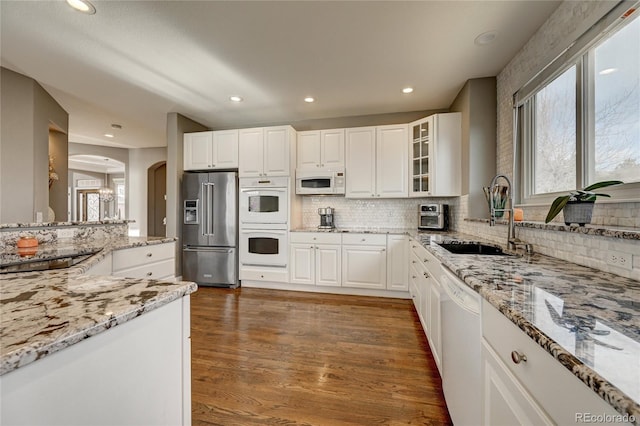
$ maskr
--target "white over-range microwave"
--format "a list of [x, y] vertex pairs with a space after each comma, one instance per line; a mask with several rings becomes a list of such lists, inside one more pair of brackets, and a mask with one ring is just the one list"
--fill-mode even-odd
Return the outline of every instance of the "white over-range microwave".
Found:
[[336, 195], [345, 194], [345, 171], [343, 167], [339, 169], [309, 170], [296, 170], [296, 194], [301, 195], [316, 195], [331, 194]]

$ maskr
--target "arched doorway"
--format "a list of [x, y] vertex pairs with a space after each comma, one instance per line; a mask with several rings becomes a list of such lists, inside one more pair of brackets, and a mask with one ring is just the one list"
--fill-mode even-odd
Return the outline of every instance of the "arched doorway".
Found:
[[147, 236], [166, 237], [166, 160], [155, 164], [148, 168], [147, 212]]

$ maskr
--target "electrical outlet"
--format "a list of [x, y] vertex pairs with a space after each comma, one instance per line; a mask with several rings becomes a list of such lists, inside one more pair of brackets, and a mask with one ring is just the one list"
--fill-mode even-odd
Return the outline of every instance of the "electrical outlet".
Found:
[[627, 253], [614, 251], [609, 251], [607, 254], [607, 263], [608, 265], [617, 267], [629, 270], [631, 270], [633, 261], [631, 253]]
[[69, 239], [74, 237], [74, 229], [68, 228], [61, 228], [57, 229], [57, 238], [60, 239]]

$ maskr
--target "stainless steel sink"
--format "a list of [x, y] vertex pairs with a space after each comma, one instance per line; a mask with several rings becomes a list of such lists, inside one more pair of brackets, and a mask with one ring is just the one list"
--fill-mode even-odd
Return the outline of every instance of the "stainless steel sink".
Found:
[[498, 255], [509, 256], [510, 254], [506, 253], [499, 247], [478, 243], [454, 243], [436, 243], [451, 253], [458, 254], [490, 255]]

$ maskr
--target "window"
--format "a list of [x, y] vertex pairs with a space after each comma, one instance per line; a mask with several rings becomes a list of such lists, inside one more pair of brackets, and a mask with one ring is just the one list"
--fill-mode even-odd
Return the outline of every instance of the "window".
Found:
[[[640, 199], [640, 20], [637, 13], [631, 13], [624, 19], [612, 19], [605, 33], [600, 29], [597, 37], [587, 33], [589, 40], [580, 40], [555, 62], [541, 72], [537, 82], [527, 84], [516, 96], [518, 135], [518, 147], [522, 160], [519, 172], [522, 185], [521, 203], [546, 202], [560, 192], [579, 189], [597, 181], [618, 179], [626, 184], [607, 192], [626, 199]], [[562, 66], [555, 64], [561, 60]]]

